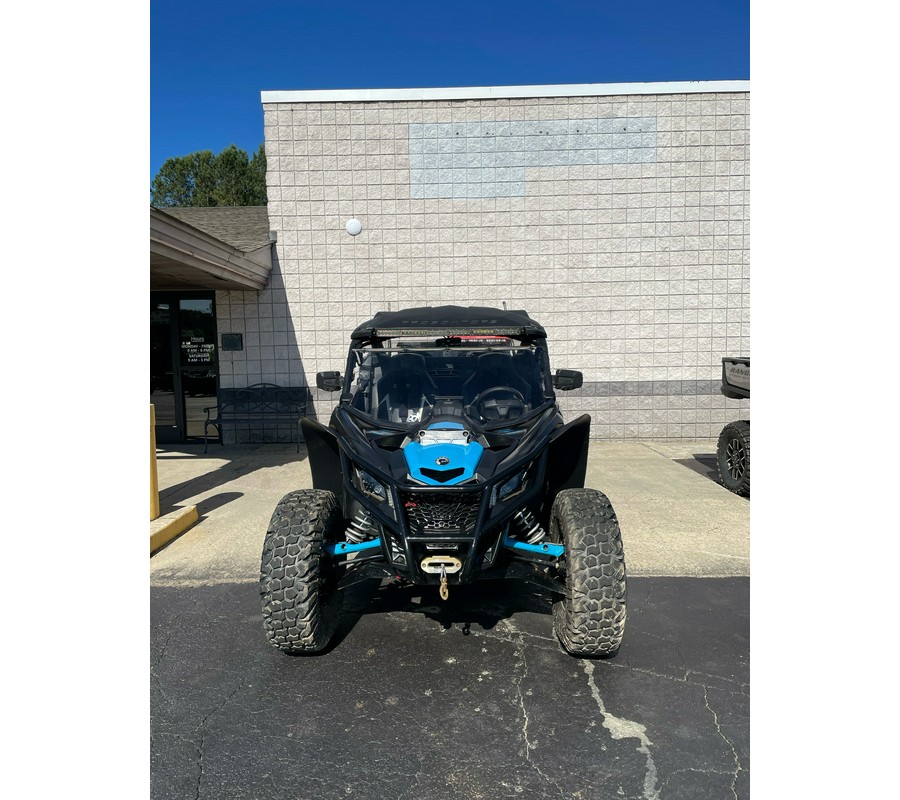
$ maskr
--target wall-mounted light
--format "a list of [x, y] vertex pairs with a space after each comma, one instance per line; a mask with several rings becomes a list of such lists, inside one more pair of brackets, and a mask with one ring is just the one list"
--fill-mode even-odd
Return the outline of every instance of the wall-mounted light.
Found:
[[352, 236], [356, 236], [362, 231], [362, 225], [360, 221], [356, 218], [352, 218], [346, 222], [346, 227], [347, 232]]

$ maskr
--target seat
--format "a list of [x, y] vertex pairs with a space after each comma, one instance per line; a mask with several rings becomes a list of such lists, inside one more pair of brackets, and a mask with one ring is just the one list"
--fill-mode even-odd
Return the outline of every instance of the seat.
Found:
[[489, 352], [478, 356], [473, 374], [464, 382], [462, 387], [464, 404], [468, 407], [479, 394], [492, 387], [507, 386], [519, 391], [528, 402], [532, 398], [533, 389], [523, 380], [518, 371], [514, 367], [512, 357], [509, 353]]
[[429, 398], [433, 398], [435, 387], [434, 382], [428, 374], [424, 355], [417, 353], [401, 353], [382, 360], [383, 373], [376, 385], [378, 401], [377, 414], [379, 418], [394, 422], [404, 423], [416, 420], [410, 419], [410, 414], [418, 414], [420, 419], [423, 407], [431, 402]]

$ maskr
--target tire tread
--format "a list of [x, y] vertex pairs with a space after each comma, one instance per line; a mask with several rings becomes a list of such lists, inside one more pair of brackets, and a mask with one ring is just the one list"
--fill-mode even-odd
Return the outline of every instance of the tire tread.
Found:
[[340, 615], [340, 596], [336, 591], [324, 599], [322, 595], [322, 564], [325, 543], [342, 514], [333, 492], [312, 489], [291, 492], [280, 500], [273, 514], [265, 537], [260, 566], [260, 592], [264, 627], [270, 643], [283, 652], [296, 654], [318, 652], [325, 648], [335, 632]]
[[582, 656], [609, 656], [617, 653], [623, 638], [627, 614], [625, 558], [618, 521], [609, 499], [600, 491], [582, 488], [561, 491], [555, 500], [551, 512], [551, 531], [555, 531], [566, 547], [566, 596], [553, 607], [554, 629], [559, 640], [570, 654]]

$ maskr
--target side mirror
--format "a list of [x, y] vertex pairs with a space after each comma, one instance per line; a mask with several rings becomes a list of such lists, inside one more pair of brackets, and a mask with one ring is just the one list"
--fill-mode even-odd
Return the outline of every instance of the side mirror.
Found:
[[343, 379], [341, 375], [338, 371], [323, 371], [316, 374], [316, 382], [317, 388], [326, 391], [340, 391], [343, 387]]
[[553, 387], [562, 391], [566, 391], [574, 389], [581, 388], [583, 384], [583, 375], [581, 371], [559, 369], [553, 377]]

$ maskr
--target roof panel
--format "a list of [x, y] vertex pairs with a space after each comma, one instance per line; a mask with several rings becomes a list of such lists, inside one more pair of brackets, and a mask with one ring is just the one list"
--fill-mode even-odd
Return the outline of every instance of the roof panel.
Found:
[[487, 307], [467, 307], [447, 305], [435, 307], [422, 307], [393, 311], [379, 312], [370, 320], [358, 326], [352, 335], [352, 339], [365, 339], [423, 332], [469, 333], [515, 335], [546, 336], [544, 328], [538, 323], [530, 318], [525, 310], [504, 310]]

